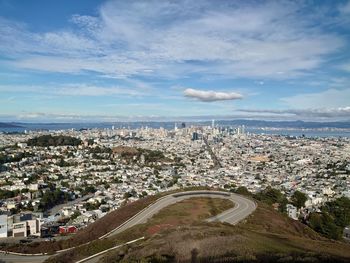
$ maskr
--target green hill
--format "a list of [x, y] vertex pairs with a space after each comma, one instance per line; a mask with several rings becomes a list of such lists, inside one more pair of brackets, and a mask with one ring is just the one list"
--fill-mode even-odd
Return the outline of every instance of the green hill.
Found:
[[[219, 223], [206, 223], [199, 221], [178, 227], [164, 229], [156, 234], [147, 238], [144, 242], [115, 251], [104, 257], [100, 262], [172, 262], [350, 262], [350, 244], [330, 240], [322, 237], [308, 227], [281, 214], [265, 204], [259, 203], [257, 210], [246, 220], [235, 226]], [[130, 229], [123, 235], [128, 235], [135, 230]]]
[[276, 211], [270, 206], [260, 202], [256, 211], [244, 221], [235, 226], [224, 223], [207, 223], [202, 220], [211, 215], [226, 209], [227, 204], [218, 204], [206, 203], [207, 208], [204, 208], [202, 203], [201, 213], [197, 213], [199, 208], [188, 202], [180, 202], [162, 210], [147, 223], [136, 226], [106, 240], [98, 240], [47, 260], [47, 262], [73, 262], [118, 244], [144, 236], [146, 240], [119, 249], [105, 255], [99, 262], [103, 263], [112, 262], [350, 262], [350, 245], [339, 241], [330, 240], [321, 236], [305, 225], [286, 216]]

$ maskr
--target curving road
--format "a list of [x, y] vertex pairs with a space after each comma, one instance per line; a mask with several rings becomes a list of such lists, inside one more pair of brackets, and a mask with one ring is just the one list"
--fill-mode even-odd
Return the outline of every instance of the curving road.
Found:
[[[145, 223], [154, 215], [164, 208], [170, 205], [180, 201], [194, 197], [207, 197], [228, 199], [234, 203], [234, 207], [222, 213], [206, 220], [209, 222], [218, 221], [232, 224], [236, 224], [251, 214], [256, 208], [255, 202], [245, 197], [235, 194], [226, 192], [214, 191], [189, 191], [187, 192], [178, 193], [165, 196], [159, 199], [154, 203], [144, 209], [115, 229], [101, 237], [99, 239], [107, 238], [122, 232], [129, 228], [139, 224]], [[6, 262], [27, 262], [33, 263], [42, 262], [50, 256], [45, 255], [39, 256], [9, 255], [0, 254], [0, 259]]]
[[129, 228], [135, 225], [145, 223], [154, 215], [164, 208], [170, 205], [183, 200], [194, 197], [208, 197], [223, 198], [232, 201], [235, 205], [234, 207], [214, 217], [207, 219], [207, 221], [211, 222], [215, 221], [226, 222], [231, 224], [235, 224], [242, 220], [252, 213], [256, 208], [255, 202], [245, 197], [235, 194], [226, 192], [214, 191], [190, 191], [168, 195], [164, 197], [159, 199], [154, 203], [143, 210], [120, 226], [100, 238], [105, 238], [120, 233]]

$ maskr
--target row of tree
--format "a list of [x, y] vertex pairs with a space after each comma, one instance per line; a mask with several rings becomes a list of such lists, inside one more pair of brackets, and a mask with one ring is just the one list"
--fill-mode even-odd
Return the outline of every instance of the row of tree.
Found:
[[321, 212], [317, 212], [311, 213], [308, 220], [308, 224], [311, 228], [325, 236], [332, 239], [341, 239], [343, 230], [345, 227], [350, 225], [350, 199], [345, 197], [341, 197], [333, 201], [328, 202], [323, 206], [321, 208]]
[[27, 143], [28, 146], [38, 146], [42, 147], [55, 146], [76, 146], [80, 145], [82, 141], [78, 138], [62, 135], [55, 136], [49, 135], [43, 135], [28, 140]]
[[[342, 238], [342, 232], [345, 227], [350, 225], [350, 199], [346, 197], [341, 197], [337, 199], [326, 203], [321, 207], [320, 212], [312, 212], [304, 222], [305, 223], [314, 230], [327, 238], [339, 240]], [[278, 204], [278, 208], [280, 212], [286, 212], [286, 205], [288, 201], [286, 197], [283, 193], [276, 189], [269, 187], [262, 191], [254, 195], [249, 192], [246, 187], [239, 187], [234, 190], [237, 193], [251, 196], [260, 201], [269, 204], [269, 205]], [[307, 196], [303, 193], [299, 191], [295, 191], [290, 200], [291, 203], [298, 208], [302, 208], [307, 200]]]
[[71, 197], [68, 193], [64, 192], [59, 189], [51, 189], [47, 191], [44, 192], [42, 197], [40, 201], [39, 208], [39, 210], [44, 211], [45, 211], [55, 206], [56, 205], [61, 204], [70, 200], [72, 198]]
[[306, 201], [307, 201], [307, 196], [303, 193], [299, 191], [295, 191], [292, 196], [290, 202], [288, 200], [284, 194], [279, 190], [271, 187], [268, 187], [262, 191], [254, 195], [253, 195], [244, 187], [239, 187], [234, 191], [240, 194], [253, 196], [256, 199], [270, 205], [277, 204], [280, 212], [286, 212], [286, 204], [291, 203], [299, 209], [304, 206]]
[[22, 160], [23, 158], [33, 156], [31, 153], [25, 152], [19, 152], [15, 154], [12, 154], [10, 155], [3, 152], [0, 152], [0, 164], [3, 164], [13, 162], [18, 162]]

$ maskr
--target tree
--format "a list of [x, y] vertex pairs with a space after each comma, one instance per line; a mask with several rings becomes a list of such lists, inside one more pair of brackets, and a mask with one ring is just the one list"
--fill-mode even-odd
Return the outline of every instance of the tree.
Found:
[[100, 203], [97, 201], [93, 203], [89, 202], [88, 201], [85, 205], [85, 208], [89, 211], [98, 209], [100, 207]]
[[332, 218], [326, 213], [311, 213], [308, 220], [309, 224], [310, 227], [317, 232], [318, 232], [328, 238], [335, 239], [340, 239], [341, 237], [342, 229], [337, 226], [334, 222]]
[[44, 193], [41, 199], [39, 206], [40, 209], [44, 211], [51, 208], [56, 205], [64, 202], [69, 200], [69, 194], [66, 193], [61, 191], [60, 189], [54, 189], [56, 190], [47, 191]]
[[70, 218], [71, 220], [75, 220], [77, 217], [81, 215], [82, 214], [78, 211], [75, 211], [71, 217]]
[[350, 199], [346, 197], [341, 197], [331, 202], [327, 202], [321, 209], [323, 213], [328, 213], [332, 218], [333, 216], [334, 220], [335, 224], [343, 228], [349, 225], [350, 223]]
[[345, 197], [341, 197], [333, 201], [328, 202], [323, 206], [321, 208], [321, 213], [311, 213], [308, 220], [308, 225], [313, 229], [323, 235], [329, 238], [334, 239], [341, 239], [343, 229], [350, 224], [350, 199]]
[[136, 197], [137, 195], [136, 191], [133, 189], [131, 191], [127, 192], [125, 192], [123, 197], [125, 198], [123, 199], [127, 199], [131, 197]]
[[15, 192], [13, 191], [0, 189], [0, 199], [4, 199], [11, 198], [15, 197]]
[[299, 191], [295, 191], [291, 198], [292, 202], [293, 205], [300, 209], [300, 208], [304, 206], [306, 201], [307, 201], [307, 197], [306, 194], [303, 193]]
[[64, 181], [62, 181], [61, 184], [62, 187], [64, 187], [68, 188], [69, 187], [69, 183]]
[[249, 195], [247, 196], [251, 195], [251, 194], [247, 188], [243, 186], [241, 186], [237, 188], [235, 192], [238, 194], [245, 195]]
[[90, 193], [94, 193], [96, 192], [96, 188], [94, 186], [90, 185], [88, 185], [88, 187], [87, 185], [83, 191], [82, 190], [82, 195], [85, 195]]
[[288, 202], [288, 201], [284, 194], [282, 193], [277, 189], [271, 187], [267, 187], [267, 188], [259, 193], [256, 194], [255, 197], [257, 200], [261, 201], [270, 205], [275, 204], [277, 203], [279, 206], [279, 211], [282, 212], [286, 212], [286, 206]]
[[66, 145], [77, 146], [82, 143], [80, 139], [68, 136], [61, 135], [57, 136], [47, 135], [41, 135], [43, 136], [36, 137], [28, 140], [27, 142], [28, 146], [39, 146], [43, 147], [52, 146], [62, 146]]

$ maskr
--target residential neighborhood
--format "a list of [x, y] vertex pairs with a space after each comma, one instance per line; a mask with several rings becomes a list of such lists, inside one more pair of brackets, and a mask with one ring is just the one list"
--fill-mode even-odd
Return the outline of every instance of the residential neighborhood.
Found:
[[[288, 216], [296, 220], [306, 217], [310, 212], [317, 212], [324, 203], [342, 196], [350, 197], [350, 138], [313, 138], [255, 134], [247, 133], [244, 126], [232, 127], [218, 127], [214, 123], [210, 126], [176, 126], [172, 129], [142, 127], [137, 129], [124, 128], [67, 130], [57, 131], [32, 131], [24, 133], [0, 133], [0, 214], [0, 241], [19, 242], [19, 238], [50, 238], [72, 234], [127, 203], [149, 195], [181, 188], [198, 186], [225, 189], [232, 192], [239, 187], [245, 187], [251, 193], [258, 193], [268, 187], [273, 187], [285, 194], [290, 202], [286, 207]], [[291, 197], [297, 190], [308, 196], [306, 201], [300, 208], [292, 204]]]

